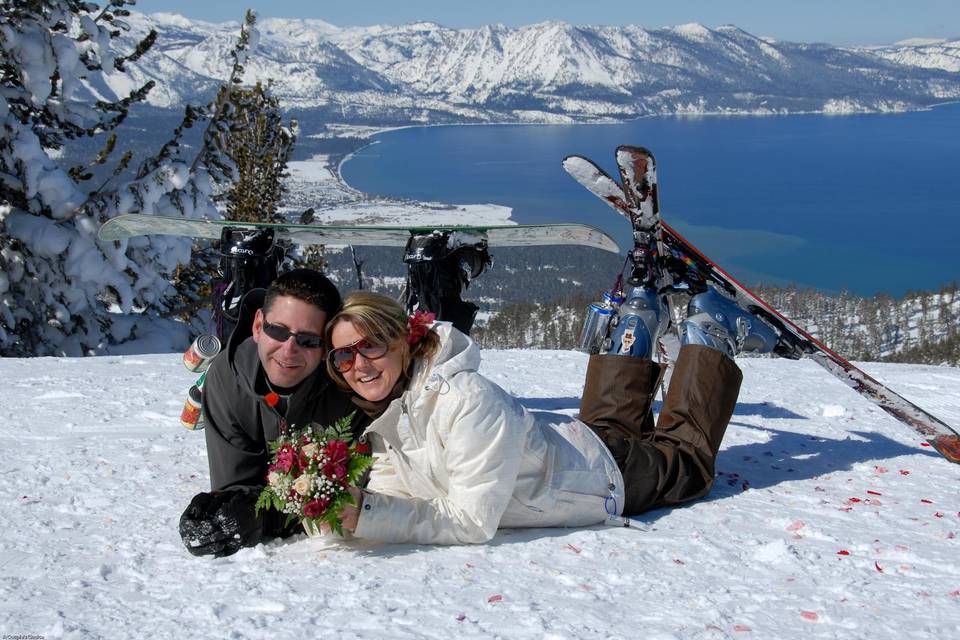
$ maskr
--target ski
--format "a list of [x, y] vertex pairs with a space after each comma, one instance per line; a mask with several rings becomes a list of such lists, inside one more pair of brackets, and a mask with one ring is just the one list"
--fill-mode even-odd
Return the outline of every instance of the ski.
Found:
[[278, 223], [258, 223], [170, 217], [136, 214], [124, 214], [106, 221], [99, 230], [99, 239], [106, 241], [117, 241], [140, 235], [171, 235], [220, 240], [224, 228], [248, 230], [259, 229], [273, 229], [276, 239], [289, 241], [299, 245], [324, 244], [333, 245], [388, 246], [405, 247], [412, 236], [439, 232], [448, 233], [453, 237], [462, 236], [462, 241], [467, 244], [485, 241], [491, 246], [510, 247], [557, 245], [589, 246], [614, 253], [620, 253], [618, 245], [607, 233], [588, 225], [578, 224], [502, 225], [387, 227], [359, 226], [330, 226]]
[[[711, 282], [746, 309], [773, 327], [781, 337], [775, 354], [790, 358], [808, 357], [855, 391], [910, 428], [949, 461], [960, 464], [960, 434], [946, 423], [895, 392], [832, 350], [767, 303], [700, 251], [660, 218], [655, 163], [652, 153], [645, 149], [623, 145], [617, 149], [616, 156], [623, 187], [590, 160], [580, 156], [570, 156], [563, 160], [564, 169], [577, 181], [629, 220], [634, 230], [635, 253], [648, 254], [655, 245], [656, 251], [652, 258], [658, 286], [664, 291], [686, 287], [692, 294]], [[671, 318], [677, 317], [671, 309]]]

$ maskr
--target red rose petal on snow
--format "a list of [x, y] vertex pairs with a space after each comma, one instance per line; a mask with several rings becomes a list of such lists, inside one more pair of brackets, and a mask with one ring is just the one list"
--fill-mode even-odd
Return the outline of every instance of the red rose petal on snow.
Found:
[[750, 627], [745, 625], [738, 624], [734, 626], [734, 631], [737, 632], [750, 632], [751, 628]]
[[790, 532], [797, 531], [803, 528], [806, 524], [802, 521], [798, 520], [787, 526], [785, 530]]
[[922, 442], [921, 444], [920, 442], [920, 446], [929, 447], [931, 446], [930, 443], [926, 442]]
[[455, 619], [459, 622], [465, 621], [466, 617], [465, 613], [459, 613], [456, 617]]
[[576, 554], [580, 554], [582, 550], [572, 544], [567, 544], [566, 548]]
[[944, 514], [943, 513], [938, 511], [933, 515], [938, 518], [943, 518], [944, 516]]
[[841, 550], [837, 552], [837, 555], [848, 556], [850, 555], [850, 552], [846, 550]]
[[949, 595], [952, 597], [960, 597], [960, 590], [951, 591]]
[[871, 490], [867, 490], [867, 493], [871, 495], [880, 496], [882, 496], [882, 493], [875, 491]]
[[810, 611], [801, 611], [800, 614], [804, 619], [811, 621], [816, 621], [820, 618], [817, 613]]
[[921, 503], [927, 504], [931, 504], [934, 503], [930, 500], [926, 499], [921, 499]]
[[910, 471], [908, 470], [903, 470], [903, 469], [899, 471], [900, 474], [905, 476], [910, 474]]
[[489, 597], [487, 601], [489, 603], [494, 603], [499, 602], [503, 600], [503, 596], [498, 594], [499, 595], [494, 595]]
[[884, 572], [882, 568], [879, 564], [879, 563], [875, 561], [875, 565], [876, 571], [882, 573]]
[[875, 466], [875, 469], [877, 473], [887, 473], [888, 469], [884, 467], [880, 466]]

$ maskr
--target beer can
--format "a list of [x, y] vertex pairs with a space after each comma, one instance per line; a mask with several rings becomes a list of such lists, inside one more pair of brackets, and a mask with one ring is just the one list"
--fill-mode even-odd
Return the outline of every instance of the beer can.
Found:
[[191, 372], [202, 372], [207, 368], [212, 360], [221, 351], [221, 343], [217, 336], [210, 334], [202, 334], [196, 338], [189, 348], [184, 352], [183, 359], [184, 366]]
[[199, 430], [203, 429], [205, 425], [203, 419], [201, 405], [201, 390], [197, 385], [193, 385], [188, 392], [188, 396], [181, 414], [180, 421], [182, 426], [190, 430]]
[[577, 342], [576, 349], [589, 354], [596, 354], [602, 351], [605, 343], [611, 322], [616, 314], [617, 305], [622, 302], [622, 298], [615, 298], [608, 293], [604, 293], [602, 301], [593, 303], [588, 308], [583, 327]]

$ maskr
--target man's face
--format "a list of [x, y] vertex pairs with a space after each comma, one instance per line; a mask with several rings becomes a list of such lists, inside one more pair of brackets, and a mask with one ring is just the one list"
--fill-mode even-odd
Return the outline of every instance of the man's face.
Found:
[[322, 336], [327, 318], [325, 312], [310, 304], [289, 296], [281, 296], [275, 299], [269, 311], [265, 314], [262, 309], [257, 311], [253, 324], [253, 339], [256, 343], [260, 360], [272, 386], [291, 387], [301, 382], [314, 372], [324, 361], [325, 351], [323, 347], [314, 348], [299, 346], [293, 335], [281, 342], [269, 336], [264, 330], [265, 323], [283, 328], [295, 334], [306, 334], [312, 336]]

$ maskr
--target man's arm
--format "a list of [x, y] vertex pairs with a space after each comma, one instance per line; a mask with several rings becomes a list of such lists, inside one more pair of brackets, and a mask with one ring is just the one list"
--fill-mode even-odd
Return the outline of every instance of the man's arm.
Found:
[[207, 374], [202, 398], [202, 406], [206, 423], [205, 433], [212, 492], [197, 494], [180, 518], [179, 529], [186, 548], [194, 555], [226, 556], [236, 552], [242, 547], [255, 545], [263, 540], [293, 533], [297, 527], [287, 527], [285, 515], [271, 510], [257, 514], [254, 506], [265, 481], [264, 476], [268, 461], [267, 445], [262, 440], [257, 400], [242, 391], [225, 357], [216, 359]]
[[202, 409], [206, 425], [204, 429], [211, 483], [211, 488], [215, 491], [237, 486], [261, 486], [265, 484], [265, 474], [268, 458], [266, 444], [262, 439], [257, 401], [244, 392], [225, 357], [218, 357], [207, 372], [202, 397]]

